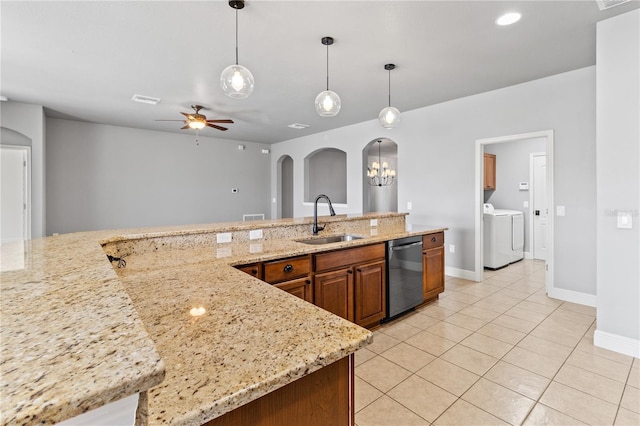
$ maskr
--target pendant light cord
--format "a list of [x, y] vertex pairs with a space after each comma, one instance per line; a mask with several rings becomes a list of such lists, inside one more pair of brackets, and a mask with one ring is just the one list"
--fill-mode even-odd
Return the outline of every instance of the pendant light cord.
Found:
[[238, 61], [238, 10], [236, 6], [235, 10], [236, 18], [236, 29], [235, 33], [236, 49], [236, 64], [237, 66], [239, 62]]
[[327, 91], [329, 91], [329, 44], [326, 45], [327, 49], [327, 61], [326, 65], [327, 81]]
[[388, 70], [389, 77], [388, 78], [388, 97], [389, 105], [387, 106], [391, 107], [390, 94], [390, 76], [391, 70]]

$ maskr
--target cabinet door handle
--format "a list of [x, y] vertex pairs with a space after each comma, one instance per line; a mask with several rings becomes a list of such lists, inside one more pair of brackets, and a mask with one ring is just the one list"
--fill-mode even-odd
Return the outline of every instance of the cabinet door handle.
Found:
[[362, 271], [362, 269], [358, 268], [357, 267], [357, 272], [361, 273]]
[[432, 237], [431, 242], [436, 242], [436, 237]]
[[310, 283], [311, 285], [311, 280], [305, 280], [305, 284], [309, 285]]
[[289, 273], [287, 272], [292, 272], [294, 269], [292, 265], [290, 264], [288, 264], [284, 266], [283, 271]]
[[347, 273], [352, 274], [353, 274], [353, 270], [349, 269], [347, 272]]

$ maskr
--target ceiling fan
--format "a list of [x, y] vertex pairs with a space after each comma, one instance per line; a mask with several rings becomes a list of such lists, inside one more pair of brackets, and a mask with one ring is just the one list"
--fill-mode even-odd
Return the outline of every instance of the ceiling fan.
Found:
[[229, 129], [215, 124], [213, 123], [234, 123], [234, 121], [230, 119], [223, 119], [207, 120], [206, 115], [200, 114], [200, 110], [205, 108], [200, 105], [190, 105], [194, 109], [193, 113], [180, 112], [187, 118], [184, 120], [154, 120], [157, 121], [182, 121], [185, 125], [180, 129], [194, 129], [198, 130], [205, 127], [209, 127], [224, 131]]

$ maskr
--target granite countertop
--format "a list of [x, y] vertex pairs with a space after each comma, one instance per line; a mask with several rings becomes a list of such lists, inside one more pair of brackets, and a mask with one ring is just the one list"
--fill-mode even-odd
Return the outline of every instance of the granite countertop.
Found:
[[[371, 231], [360, 240], [316, 246], [304, 244], [287, 237], [254, 241], [235, 240], [230, 244], [187, 245], [162, 251], [137, 249], [126, 257], [126, 269], [111, 268], [101, 244], [169, 235], [191, 241], [204, 232], [238, 231], [259, 227], [309, 225], [309, 218], [290, 221], [226, 224], [154, 228], [69, 234], [27, 242], [24, 248], [24, 269], [2, 272], [2, 349], [0, 361], [3, 424], [55, 423], [148, 388], [147, 398], [141, 398], [142, 410], [149, 424], [199, 424], [219, 416], [356, 351], [371, 341], [371, 332], [234, 269], [234, 265], [379, 242], [390, 239], [441, 231], [447, 228], [428, 227], [406, 230], [393, 227]], [[22, 250], [18, 246], [1, 246], [3, 262]], [[346, 222], [375, 216], [357, 215], [348, 217], [322, 218], [324, 222]]]

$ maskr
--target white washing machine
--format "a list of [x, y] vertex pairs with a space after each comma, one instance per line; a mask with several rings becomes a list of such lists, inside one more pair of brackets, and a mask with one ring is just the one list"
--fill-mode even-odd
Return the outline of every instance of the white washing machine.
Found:
[[485, 204], [484, 209], [483, 223], [484, 231], [484, 267], [492, 269], [497, 269], [518, 261], [524, 258], [524, 217], [523, 212], [515, 210], [498, 209], [494, 209], [491, 204]]

